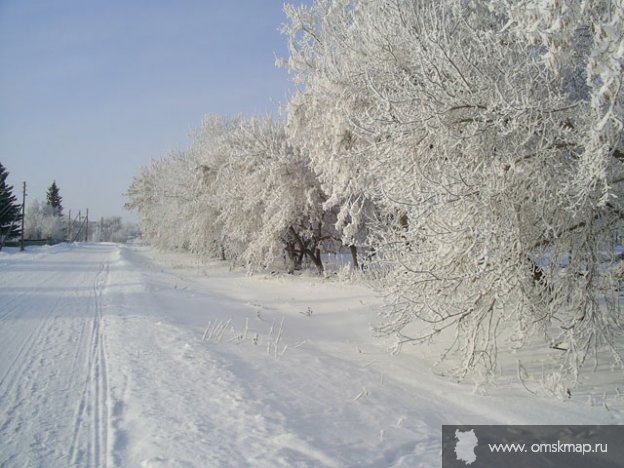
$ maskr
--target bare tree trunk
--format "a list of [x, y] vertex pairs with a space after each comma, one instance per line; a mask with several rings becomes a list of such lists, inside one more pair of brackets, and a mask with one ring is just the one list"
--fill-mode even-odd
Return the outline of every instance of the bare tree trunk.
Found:
[[352, 259], [352, 264], [354, 269], [359, 269], [359, 265], [357, 257], [357, 247], [354, 245], [350, 245], [349, 248], [351, 253]]
[[288, 270], [288, 274], [293, 274], [295, 270], [300, 268], [301, 261], [301, 257], [296, 250], [294, 242], [286, 242], [285, 252], [290, 263]]
[[317, 268], [318, 272], [322, 275], [324, 271], [324, 267], [321, 258], [321, 250], [318, 248], [314, 248], [314, 250], [307, 250], [306, 253], [307, 253], [309, 258], [310, 258]]
[[[319, 223], [319, 234], [309, 241], [304, 241], [291, 226], [290, 231], [294, 240], [291, 247], [289, 250], [287, 244], [287, 251], [295, 257], [295, 262], [292, 270], [300, 268], [304, 257], [306, 256], [313, 262], [320, 274], [322, 274], [324, 270], [321, 258], [321, 252], [318, 246], [320, 239], [320, 230], [321, 226]], [[298, 245], [298, 249], [294, 248]]]

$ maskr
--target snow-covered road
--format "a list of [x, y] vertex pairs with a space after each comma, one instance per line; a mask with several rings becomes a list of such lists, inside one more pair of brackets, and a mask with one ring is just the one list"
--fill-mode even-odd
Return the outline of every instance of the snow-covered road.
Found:
[[109, 394], [104, 333], [102, 329], [103, 296], [110, 274], [111, 248], [94, 247], [85, 249], [16, 257], [0, 264], [1, 285], [0, 300], [0, 338], [2, 358], [0, 362], [0, 415], [1, 465], [6, 466], [25, 466], [81, 464], [100, 465], [105, 462], [108, 443]]
[[380, 303], [371, 291], [362, 287], [302, 277], [249, 277], [218, 264], [202, 267], [155, 263], [148, 248], [107, 244], [76, 244], [34, 249], [29, 252], [0, 255], [0, 466], [131, 466], [372, 466], [440, 466], [441, 424], [516, 423], [623, 423], [622, 413], [573, 401], [561, 402], [537, 398], [514, 386], [480, 396], [466, 386], [433, 375], [426, 364], [406, 355], [391, 357], [370, 336], [369, 326]]

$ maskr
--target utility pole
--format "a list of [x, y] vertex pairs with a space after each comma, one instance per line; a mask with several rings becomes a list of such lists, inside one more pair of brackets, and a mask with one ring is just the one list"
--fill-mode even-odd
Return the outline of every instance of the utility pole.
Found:
[[26, 189], [26, 183], [24, 180], [23, 185], [23, 190], [22, 207], [21, 228], [20, 250], [20, 251], [24, 251], [25, 248], [24, 243], [24, 227], [25, 211]]
[[70, 242], [72, 241], [72, 223], [71, 214], [71, 210], [70, 208], [68, 215], [67, 234], [67, 241]]
[[85, 242], [88, 242], [88, 238], [89, 220], [89, 210], [87, 207], [86, 211], [85, 226]]
[[79, 241], [79, 237], [81, 232], [82, 227], [81, 222], [81, 212], [79, 209], [78, 214], [78, 219], [77, 217], [78, 222], [77, 224], [78, 228], [77, 228], [78, 230], [74, 237], [74, 241]]

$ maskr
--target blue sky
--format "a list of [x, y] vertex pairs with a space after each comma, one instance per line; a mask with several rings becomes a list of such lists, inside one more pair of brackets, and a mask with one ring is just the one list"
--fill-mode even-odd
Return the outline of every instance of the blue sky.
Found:
[[292, 89], [286, 70], [275, 67], [275, 56], [286, 56], [286, 39], [277, 29], [286, 20], [280, 0], [98, 0], [92, 1], [0, 0], [0, 161], [9, 171], [9, 182], [17, 189], [25, 179], [28, 185], [29, 200], [44, 199], [47, 187], [56, 179], [64, 199], [65, 211], [89, 208], [91, 217], [118, 215], [133, 219], [123, 208], [123, 193], [141, 167], [171, 150], [187, 147], [189, 130], [198, 126], [206, 114], [275, 113], [285, 103]]

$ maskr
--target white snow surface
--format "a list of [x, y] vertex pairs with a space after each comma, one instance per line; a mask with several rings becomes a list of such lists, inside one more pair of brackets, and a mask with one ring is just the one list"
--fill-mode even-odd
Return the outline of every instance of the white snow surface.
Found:
[[387, 353], [383, 341], [372, 337], [370, 328], [382, 303], [371, 289], [343, 282], [304, 276], [249, 276], [219, 263], [197, 264], [187, 255], [159, 255], [147, 247], [110, 244], [64, 244], [58, 246], [0, 253], [0, 466], [88, 467], [113, 466], [135, 467], [302, 466], [435, 467], [441, 464], [441, 424], [624, 424], [622, 397], [599, 403], [600, 389], [587, 390], [565, 401], [533, 395], [513, 381], [484, 389], [436, 375], [431, 368], [432, 359], [416, 347], [395, 357]]

